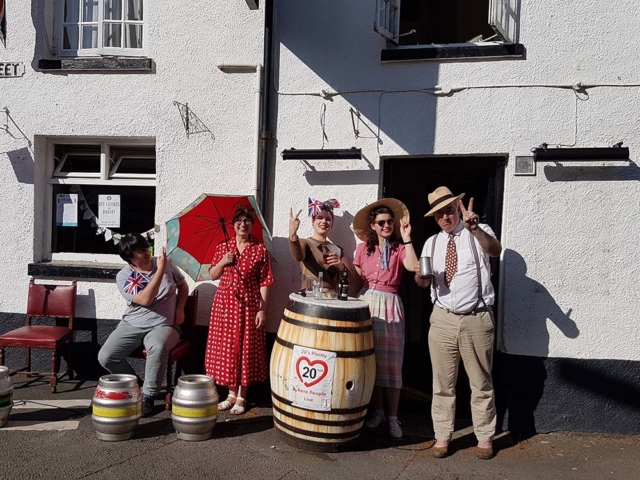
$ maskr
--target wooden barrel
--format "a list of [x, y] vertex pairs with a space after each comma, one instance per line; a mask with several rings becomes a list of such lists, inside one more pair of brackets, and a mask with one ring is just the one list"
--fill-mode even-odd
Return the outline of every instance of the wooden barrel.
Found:
[[362, 428], [373, 389], [376, 371], [373, 344], [372, 322], [367, 303], [353, 298], [346, 301], [327, 299], [318, 300], [292, 293], [280, 325], [271, 358], [271, 383], [274, 421], [276, 430], [283, 435], [286, 441], [294, 446], [317, 451], [335, 451], [342, 445], [358, 436]]

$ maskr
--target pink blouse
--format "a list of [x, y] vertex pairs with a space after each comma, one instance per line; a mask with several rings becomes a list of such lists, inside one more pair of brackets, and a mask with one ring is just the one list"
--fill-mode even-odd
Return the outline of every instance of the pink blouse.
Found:
[[380, 259], [381, 253], [380, 249], [377, 245], [371, 256], [367, 255], [366, 243], [360, 243], [357, 247], [354, 259], [354, 265], [361, 269], [364, 282], [364, 288], [388, 292], [396, 293], [402, 278], [402, 272], [404, 267], [403, 262], [406, 256], [405, 246], [401, 244], [397, 249], [390, 252], [389, 271], [383, 270], [379, 267], [381, 263]]

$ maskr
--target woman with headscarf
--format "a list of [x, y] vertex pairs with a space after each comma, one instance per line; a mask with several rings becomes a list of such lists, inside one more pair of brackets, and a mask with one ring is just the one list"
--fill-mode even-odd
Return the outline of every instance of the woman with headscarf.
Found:
[[303, 276], [302, 289], [319, 277], [319, 273], [323, 274], [323, 289], [336, 291], [341, 272], [347, 268], [350, 282], [358, 280], [350, 262], [341, 247], [329, 241], [328, 236], [334, 225], [334, 209], [340, 207], [339, 201], [332, 199], [322, 202], [309, 198], [308, 214], [311, 219], [313, 231], [312, 236], [301, 240], [297, 234], [300, 224], [300, 209], [295, 216], [290, 208], [289, 235], [289, 247], [292, 257], [299, 262]]
[[[369, 303], [373, 324], [374, 346], [376, 361], [376, 379], [371, 404], [374, 410], [370, 420], [365, 424], [368, 429], [376, 429], [388, 419], [389, 435], [396, 440], [402, 438], [402, 431], [397, 418], [398, 406], [402, 384], [402, 367], [404, 351], [405, 326], [403, 304], [398, 294], [403, 268], [413, 273], [417, 258], [411, 240], [411, 230], [408, 211], [403, 203], [395, 199], [388, 198], [375, 202], [360, 210], [355, 216], [353, 225], [355, 233], [363, 242], [357, 246], [354, 261], [356, 271], [361, 276], [364, 283], [360, 298]], [[386, 400], [386, 413], [384, 406]]]

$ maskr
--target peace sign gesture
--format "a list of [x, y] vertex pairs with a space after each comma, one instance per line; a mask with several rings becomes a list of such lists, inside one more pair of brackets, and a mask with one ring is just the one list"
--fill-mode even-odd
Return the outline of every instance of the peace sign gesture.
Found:
[[470, 198], [467, 209], [460, 198], [459, 204], [462, 215], [464, 226], [466, 228], [472, 233], [476, 231], [479, 227], [479, 216], [473, 212], [473, 207], [474, 199]]
[[301, 209], [297, 212], [295, 216], [293, 215], [293, 211], [291, 207], [290, 208], [289, 233], [289, 238], [293, 237], [297, 233], [300, 223], [300, 221], [299, 216], [302, 211], [302, 209]]

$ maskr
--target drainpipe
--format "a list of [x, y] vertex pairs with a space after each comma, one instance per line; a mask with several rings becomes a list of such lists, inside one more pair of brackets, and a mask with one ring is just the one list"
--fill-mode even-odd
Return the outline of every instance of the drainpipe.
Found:
[[272, 88], [273, 70], [272, 54], [273, 34], [274, 0], [265, 0], [265, 20], [263, 46], [263, 64], [245, 64], [221, 63], [216, 66], [225, 73], [235, 73], [256, 72], [256, 86], [255, 90], [256, 98], [256, 131], [255, 160], [251, 193], [257, 201], [263, 216], [265, 213], [267, 198], [268, 163], [270, 143], [272, 136], [270, 129], [270, 93]]
[[273, 28], [274, 20], [274, 6], [275, 0], [265, 0], [265, 18], [263, 47], [264, 51], [263, 56], [263, 63], [264, 67], [263, 76], [263, 91], [261, 113], [262, 111], [261, 129], [259, 141], [260, 146], [259, 155], [259, 189], [260, 197], [258, 201], [262, 212], [266, 214], [268, 172], [268, 166], [270, 146], [272, 135], [271, 131], [270, 106], [270, 101], [272, 89], [273, 75], [273, 64], [272, 57], [274, 30]]
[[[252, 176], [252, 182], [251, 195], [253, 195], [257, 202], [260, 202], [260, 194], [262, 190], [260, 185], [261, 179], [260, 164], [261, 166], [261, 123], [262, 119], [261, 114], [261, 108], [263, 104], [263, 69], [261, 64], [249, 64], [219, 63], [217, 68], [226, 73], [240, 73], [255, 72], [256, 76], [255, 92], [255, 127], [254, 162]], [[260, 207], [262, 211], [262, 205]]]

